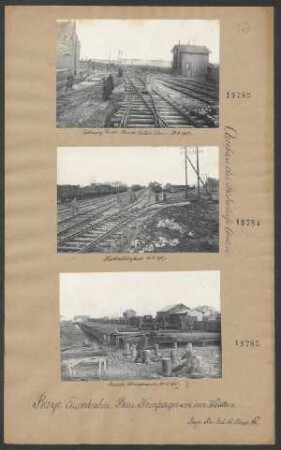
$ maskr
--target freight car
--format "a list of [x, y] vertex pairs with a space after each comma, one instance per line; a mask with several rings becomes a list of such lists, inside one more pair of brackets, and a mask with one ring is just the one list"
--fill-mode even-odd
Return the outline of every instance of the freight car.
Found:
[[80, 199], [80, 186], [78, 185], [58, 185], [57, 188], [57, 201], [62, 203], [71, 201], [74, 198]]
[[[186, 185], [174, 185], [167, 183], [164, 188], [164, 189], [166, 192], [175, 193], [186, 190]], [[195, 190], [195, 185], [188, 185], [187, 188], [189, 190]]]
[[142, 187], [144, 186], [142, 186], [138, 184], [133, 184], [131, 187], [132, 191], [138, 191], [144, 188]]
[[[90, 184], [92, 185], [80, 188], [80, 197], [81, 199], [88, 198], [93, 198], [95, 197], [108, 195], [117, 193], [117, 187], [109, 185], [110, 184]], [[118, 191], [119, 193], [124, 192], [127, 190], [127, 186], [118, 186]]]
[[[89, 186], [81, 187], [78, 185], [57, 185], [57, 201], [62, 203], [71, 201], [75, 198], [80, 200], [113, 194], [117, 193], [117, 188], [108, 184], [96, 184], [94, 183]], [[126, 192], [127, 188], [124, 184], [118, 187], [118, 193]]]

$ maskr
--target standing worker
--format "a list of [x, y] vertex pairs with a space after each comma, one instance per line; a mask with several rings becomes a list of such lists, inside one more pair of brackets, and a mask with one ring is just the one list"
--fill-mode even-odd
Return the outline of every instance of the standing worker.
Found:
[[114, 83], [112, 74], [109, 72], [103, 79], [103, 100], [108, 100], [114, 88]]
[[136, 194], [135, 192], [131, 187], [130, 192], [130, 203], [134, 203], [135, 202], [137, 198], [136, 199]]
[[67, 77], [66, 90], [67, 92], [70, 89], [72, 89], [74, 80], [74, 77], [72, 73], [69, 73]]
[[137, 345], [137, 355], [134, 362], [137, 363], [139, 362], [139, 358], [141, 362], [144, 362], [144, 351], [146, 348], [146, 339], [145, 335], [146, 334], [142, 335]]
[[110, 90], [111, 93], [114, 89], [114, 82], [112, 74], [109, 72], [108, 76], [107, 79], [108, 77], [108, 82]]
[[148, 201], [151, 202], [151, 190], [152, 189], [148, 188]]
[[72, 215], [73, 217], [77, 215], [78, 214], [78, 210], [77, 201], [76, 197], [74, 197], [71, 203], [72, 213]]
[[146, 91], [149, 93], [151, 93], [151, 84], [150, 75], [151, 74], [147, 73], [146, 78]]

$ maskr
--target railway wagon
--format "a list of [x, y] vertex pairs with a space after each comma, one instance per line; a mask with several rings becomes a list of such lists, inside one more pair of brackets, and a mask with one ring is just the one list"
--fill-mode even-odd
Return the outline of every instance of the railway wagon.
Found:
[[132, 191], [138, 191], [144, 188], [143, 187], [143, 186], [137, 184], [133, 184], [131, 187]]
[[[92, 198], [100, 196], [103, 196], [117, 193], [117, 187], [109, 185], [110, 184], [93, 184], [91, 185], [80, 188], [80, 197], [81, 199]], [[118, 186], [118, 191], [119, 193], [124, 192], [128, 189], [124, 186]]]
[[80, 186], [78, 185], [58, 185], [57, 188], [57, 201], [62, 203], [71, 201], [74, 198], [80, 199]]
[[[186, 189], [186, 185], [172, 185], [168, 183], [167, 183], [164, 188], [165, 191], [171, 193], [175, 193], [179, 192], [187, 190]], [[195, 190], [195, 185], [188, 185], [187, 188], [189, 190]]]

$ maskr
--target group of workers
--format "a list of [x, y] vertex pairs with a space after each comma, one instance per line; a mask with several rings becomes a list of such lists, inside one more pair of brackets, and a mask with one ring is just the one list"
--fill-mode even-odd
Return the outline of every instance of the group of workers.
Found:
[[[102, 98], [104, 101], [108, 100], [111, 94], [115, 87], [114, 82], [113, 76], [109, 70], [103, 78], [102, 83]], [[65, 88], [66, 93], [67, 92], [73, 88], [74, 80], [74, 75], [70, 72], [67, 77]], [[150, 74], [148, 71], [145, 77], [145, 82], [146, 90], [149, 94], [151, 91], [151, 81]], [[123, 76], [123, 70], [119, 65], [117, 74], [118, 78]]]
[[[109, 72], [107, 72], [106, 76], [103, 78], [102, 83], [102, 98], [104, 101], [108, 100], [111, 94], [114, 89], [114, 82], [113, 75]], [[74, 76], [72, 73], [68, 73], [66, 81], [65, 90], [67, 92], [73, 88], [74, 80]], [[119, 70], [118, 74], [119, 78], [123, 73], [121, 68], [121, 73]]]
[[[154, 202], [156, 203], [160, 201], [165, 201], [166, 197], [165, 191], [161, 193], [153, 191], [152, 189], [148, 189], [148, 200], [150, 203]], [[75, 216], [79, 214], [78, 202], [76, 197], [74, 197], [71, 202], [70, 204], [71, 208], [72, 216]], [[137, 201], [137, 195], [135, 191], [131, 189], [130, 190], [130, 195], [129, 200], [131, 204]], [[117, 194], [117, 200], [120, 204], [121, 201], [119, 191]]]

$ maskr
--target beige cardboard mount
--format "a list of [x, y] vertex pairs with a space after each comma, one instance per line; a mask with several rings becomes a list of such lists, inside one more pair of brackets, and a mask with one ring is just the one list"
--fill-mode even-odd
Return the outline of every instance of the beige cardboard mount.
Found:
[[[268, 7], [135, 7], [6, 6], [6, 258], [5, 381], [5, 443], [22, 444], [271, 444], [274, 440], [274, 305], [273, 282], [273, 9]], [[188, 135], [168, 133], [164, 136], [153, 133], [145, 136], [103, 133], [99, 135], [86, 134], [80, 129], [56, 129], [56, 19], [83, 19], [84, 18], [153, 19], [219, 19], [220, 26], [220, 127], [216, 129], [193, 129]], [[148, 260], [144, 257], [142, 261], [104, 261], [104, 254], [58, 255], [56, 249], [56, 146], [171, 146], [190, 145], [220, 146], [220, 252], [216, 254], [167, 254], [163, 261]], [[177, 380], [177, 387], [156, 381], [150, 386], [134, 385], [112, 386], [107, 382], [61, 382], [60, 373], [59, 274], [65, 272], [136, 271], [166, 271], [171, 270], [221, 270], [222, 344], [223, 375], [221, 379], [207, 380]], [[250, 227], [237, 225], [237, 219], [259, 220], [261, 225]], [[227, 92], [250, 92], [250, 98], [228, 98]], [[254, 340], [257, 345], [247, 348], [244, 340]], [[147, 407], [135, 406], [146, 401], [155, 406]], [[174, 406], [183, 403], [193, 405], [189, 407]], [[229, 194], [233, 201], [229, 212]], [[70, 399], [75, 406], [67, 408]], [[108, 403], [110, 408], [102, 407], [102, 403]], [[229, 225], [233, 231], [229, 238]], [[231, 223], [226, 222], [230, 214]]]

